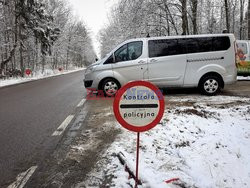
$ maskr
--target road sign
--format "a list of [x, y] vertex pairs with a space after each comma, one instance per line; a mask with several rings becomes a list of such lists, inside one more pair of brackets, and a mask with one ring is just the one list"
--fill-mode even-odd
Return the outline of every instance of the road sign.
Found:
[[116, 95], [114, 100], [113, 107], [114, 113], [117, 120], [123, 127], [129, 130], [136, 132], [141, 132], [146, 131], [152, 128], [157, 125], [160, 121], [163, 115], [165, 106], [164, 99], [160, 90], [155, 86], [149, 82], [143, 81], [133, 81], [125, 85], [120, 89]]
[[31, 74], [31, 70], [30, 69], [26, 69], [25, 71], [26, 75], [30, 76], [29, 75]]
[[137, 188], [137, 185], [140, 183], [138, 175], [139, 173], [139, 152], [140, 132], [146, 131], [156, 126], [160, 121], [163, 115], [165, 107], [164, 99], [162, 94], [160, 90], [155, 86], [149, 82], [143, 81], [134, 81], [128, 83], [121, 88], [117, 93], [114, 100], [113, 106], [113, 110], [116, 118], [119, 123], [125, 128], [132, 131], [137, 132], [136, 165], [135, 188]]

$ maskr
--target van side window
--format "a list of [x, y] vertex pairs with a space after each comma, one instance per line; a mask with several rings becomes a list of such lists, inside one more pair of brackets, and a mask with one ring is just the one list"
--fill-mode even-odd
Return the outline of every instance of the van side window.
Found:
[[144, 42], [139, 41], [137, 42], [132, 42], [128, 44], [128, 60], [134, 60], [138, 58], [142, 55], [143, 43]]
[[102, 64], [110, 64], [114, 63], [113, 59], [113, 55], [112, 55]]
[[212, 37], [204, 37], [200, 38], [187, 38], [186, 41], [187, 49], [187, 53], [197, 53], [208, 52], [213, 51], [212, 44]]
[[127, 61], [128, 59], [128, 55], [127, 50], [128, 52], [127, 45], [126, 43], [125, 45], [124, 45], [117, 50], [114, 54], [115, 58], [115, 62]]
[[149, 57], [156, 57], [167, 56], [185, 54], [186, 52], [186, 50], [185, 41], [184, 41], [181, 39], [166, 39], [162, 40], [150, 40], [149, 43]]
[[229, 49], [231, 45], [229, 37], [225, 36], [219, 36], [217, 37], [206, 37], [188, 38], [170, 39], [154, 40], [150, 40], [149, 43], [149, 58], [156, 57], [166, 56], [177, 55], [195, 53], [209, 52], [216, 51], [222, 51], [227, 50]]
[[120, 62], [125, 61], [134, 60], [141, 56], [142, 55], [143, 43], [142, 41], [138, 41], [136, 42], [132, 42], [124, 45], [117, 50], [114, 54], [115, 58], [115, 62]]
[[219, 51], [223, 51], [228, 49], [229, 47], [230, 49], [230, 41], [229, 37], [225, 37], [221, 36], [223, 37], [210, 37], [188, 38], [186, 39], [187, 51], [188, 55], [190, 53], [199, 53], [206, 52]]

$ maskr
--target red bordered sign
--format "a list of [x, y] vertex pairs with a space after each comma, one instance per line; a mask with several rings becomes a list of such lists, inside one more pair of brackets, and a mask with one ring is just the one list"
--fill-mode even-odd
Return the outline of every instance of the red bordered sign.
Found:
[[114, 100], [113, 106], [113, 110], [116, 118], [119, 123], [125, 128], [131, 131], [138, 132], [143, 132], [151, 129], [157, 125], [160, 121], [162, 117], [164, 112], [165, 106], [164, 98], [161, 92], [156, 86], [149, 82], [143, 81], [132, 81], [123, 86], [118, 92]]
[[30, 69], [26, 69], [25, 71], [26, 75], [30, 75], [31, 74], [31, 70]]

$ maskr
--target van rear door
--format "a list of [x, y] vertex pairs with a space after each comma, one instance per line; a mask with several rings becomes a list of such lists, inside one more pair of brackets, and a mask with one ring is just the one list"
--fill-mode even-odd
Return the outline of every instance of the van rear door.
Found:
[[[231, 46], [230, 40], [228, 36], [208, 36], [206, 37], [203, 36], [199, 37], [191, 37], [186, 39], [187, 51], [187, 64], [186, 75], [184, 83], [185, 86], [198, 86], [199, 81], [201, 77], [205, 74], [209, 72], [214, 72], [218, 73], [222, 76], [228, 72], [228, 74], [232, 74], [234, 68], [235, 70], [235, 62], [234, 58], [235, 52], [227, 51]], [[229, 57], [228, 53], [231, 53]]]

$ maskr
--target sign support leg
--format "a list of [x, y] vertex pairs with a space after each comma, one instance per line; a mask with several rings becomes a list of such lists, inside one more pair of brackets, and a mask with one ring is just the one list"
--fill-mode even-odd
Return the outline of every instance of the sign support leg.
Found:
[[138, 183], [139, 179], [138, 175], [139, 167], [139, 146], [140, 136], [140, 132], [138, 132], [137, 135], [137, 145], [136, 160], [136, 177], [135, 188], [137, 188]]

